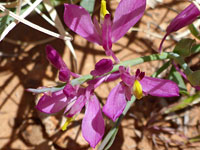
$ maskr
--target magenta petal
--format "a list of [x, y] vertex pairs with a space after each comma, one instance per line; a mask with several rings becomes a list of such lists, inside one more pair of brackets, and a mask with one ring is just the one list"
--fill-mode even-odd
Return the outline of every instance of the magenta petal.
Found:
[[[108, 75], [107, 75], [104, 77], [99, 77], [94, 79], [87, 82], [89, 85], [97, 85], [98, 83], [106, 82], [110, 82], [118, 79], [119, 77], [120, 79], [120, 75], [119, 71], [117, 71], [112, 73]], [[104, 79], [102, 82], [99, 80], [101, 80]]]
[[128, 72], [124, 66], [120, 66], [119, 69], [119, 70], [121, 74], [121, 78], [124, 84], [128, 86], [133, 86], [134, 81], [135, 77], [130, 75], [129, 70]]
[[200, 90], [200, 86], [196, 86], [194, 87], [196, 90]]
[[197, 18], [200, 14], [200, 12], [196, 6], [193, 3], [191, 4], [175, 17], [167, 28], [167, 33], [170, 34], [170, 33], [178, 30], [190, 24], [197, 19]]
[[129, 87], [125, 85], [123, 86], [125, 93], [126, 99], [130, 101], [132, 96], [132, 88]]
[[59, 70], [59, 80], [64, 82], [68, 82], [70, 78], [71, 73], [69, 69], [66, 67], [62, 68]]
[[98, 32], [95, 27], [91, 19], [91, 17], [89, 13], [83, 8], [79, 6], [71, 4], [65, 4], [64, 7], [65, 7], [64, 14], [64, 21], [65, 23], [70, 29], [86, 39], [91, 42], [98, 43], [100, 46], [101, 44], [101, 38], [98, 33]]
[[121, 73], [121, 78], [125, 85], [126, 84], [128, 86], [133, 86], [134, 80], [134, 76], [132, 76], [128, 73], [126, 72], [122, 74]]
[[197, 19], [197, 18], [200, 14], [200, 12], [196, 6], [193, 3], [191, 4], [187, 7], [180, 13], [175, 17], [169, 25], [166, 30], [167, 32], [162, 40], [160, 45], [159, 48], [159, 52], [161, 52], [162, 48], [162, 46], [166, 38], [169, 34], [178, 30], [190, 24]]
[[120, 39], [123, 35], [125, 35], [128, 30], [137, 23], [139, 19], [143, 16], [145, 10], [146, 4], [146, 0], [121, 0], [115, 12], [112, 29], [112, 41], [113, 43]]
[[63, 60], [59, 54], [54, 48], [49, 45], [47, 45], [46, 48], [47, 59], [58, 69], [59, 69], [59, 80], [64, 82], [68, 82], [70, 78], [71, 72], [67, 67]]
[[125, 95], [124, 90], [121, 84], [120, 83], [112, 89], [107, 99], [106, 103], [103, 108], [103, 112], [111, 119], [114, 121], [121, 115], [126, 105], [126, 99]]
[[76, 101], [71, 108], [68, 114], [67, 113], [67, 117], [72, 117], [76, 114], [80, 112], [85, 104], [86, 99], [84, 95], [80, 95], [77, 99]]
[[103, 81], [106, 82], [110, 82], [118, 79], [119, 77], [120, 79], [120, 73], [121, 72], [118, 71], [114, 72], [108, 75], [107, 78]]
[[63, 92], [66, 96], [68, 98], [72, 98], [76, 96], [76, 89], [70, 84], [66, 84], [63, 90]]
[[140, 82], [142, 86], [143, 91], [144, 93], [149, 94], [153, 96], [164, 97], [168, 97], [179, 96], [179, 90], [178, 86], [175, 82], [168, 80], [156, 78], [148, 77], [144, 77]]
[[103, 117], [101, 111], [100, 105], [98, 100], [96, 96], [94, 95], [93, 94], [87, 102], [85, 115], [82, 122], [82, 134], [85, 139], [90, 145], [91, 147], [95, 148], [95, 147], [99, 142], [102, 138], [103, 137], [105, 128], [104, 123]]
[[59, 54], [54, 48], [49, 45], [47, 45], [46, 48], [47, 59], [58, 69], [60, 69], [66, 67], [66, 65]]
[[112, 60], [108, 59], [101, 59], [100, 61], [95, 64], [95, 70], [91, 71], [91, 73], [90, 74], [94, 76], [100, 76], [106, 73], [107, 73], [112, 70], [113, 66]]
[[104, 17], [104, 21], [102, 25], [102, 40], [103, 48], [105, 49], [106, 53], [106, 55], [111, 56], [112, 54], [112, 49], [111, 51], [112, 46], [111, 35], [111, 29], [112, 23], [110, 18], [110, 14], [108, 14]]
[[40, 99], [37, 105], [36, 104], [36, 108], [40, 111], [48, 114], [52, 113], [56, 113], [63, 109], [68, 103], [68, 101], [65, 95], [61, 89], [60, 91], [54, 92], [53, 92], [51, 96], [44, 94]]
[[93, 22], [96, 29], [100, 37], [101, 35], [102, 37], [102, 30], [98, 21], [95, 15], [93, 18]]

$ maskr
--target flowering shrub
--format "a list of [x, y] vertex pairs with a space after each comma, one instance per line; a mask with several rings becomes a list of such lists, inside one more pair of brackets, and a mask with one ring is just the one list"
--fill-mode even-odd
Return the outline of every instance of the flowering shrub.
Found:
[[[64, 61], [55, 49], [49, 45], [46, 46], [46, 52], [47, 58], [54, 67], [58, 69], [59, 73], [59, 80], [65, 85], [50, 91], [49, 88], [37, 89], [28, 89], [28, 91], [39, 93], [43, 93], [36, 106], [39, 111], [49, 114], [53, 114], [63, 110], [63, 115], [68, 119], [62, 128], [65, 129], [69, 123], [73, 121], [85, 106], [85, 114], [82, 123], [82, 134], [86, 141], [94, 148], [103, 139], [105, 128], [105, 124], [102, 112], [114, 122], [118, 120], [125, 110], [127, 103], [133, 99], [141, 99], [145, 96], [150, 95], [160, 97], [174, 97], [180, 95], [179, 87], [180, 87], [179, 83], [169, 80], [146, 76], [142, 69], [137, 69], [135, 75], [131, 75], [130, 67], [144, 62], [158, 60], [163, 60], [168, 59], [173, 62], [175, 67], [179, 73], [189, 80], [192, 85], [198, 89], [200, 85], [199, 70], [195, 71], [192, 71], [184, 60], [186, 56], [182, 56], [177, 49], [172, 52], [163, 52], [160, 54], [155, 54], [122, 62], [117, 58], [112, 50], [112, 44], [116, 42], [125, 35], [127, 31], [139, 21], [145, 12], [146, 0], [121, 0], [115, 12], [113, 19], [111, 21], [111, 15], [106, 8], [106, 0], [101, 0], [100, 19], [100, 24], [95, 17], [92, 20], [89, 12], [80, 6], [72, 4], [64, 4], [64, 22], [70, 29], [90, 42], [97, 43], [103, 47], [107, 56], [111, 56], [114, 60], [108, 59], [103, 59], [95, 64], [94, 70], [90, 71], [90, 75], [82, 76], [70, 71]], [[194, 22], [200, 14], [200, 12], [194, 4], [191, 4], [178, 15], [170, 24], [166, 29], [166, 33], [160, 45], [159, 51], [161, 52], [163, 42], [169, 34], [178, 30], [185, 26], [186, 26]], [[120, 78], [120, 82], [110, 91], [105, 104], [101, 107], [100, 103], [95, 93], [95, 89], [103, 83], [106, 82], [111, 82]], [[189, 53], [187, 57], [198, 52], [194, 50]], [[87, 83], [86, 87], [81, 86], [83, 83]], [[108, 136], [111, 138], [113, 134]], [[161, 72], [166, 69], [165, 67]], [[73, 76], [74, 79], [70, 80]]]

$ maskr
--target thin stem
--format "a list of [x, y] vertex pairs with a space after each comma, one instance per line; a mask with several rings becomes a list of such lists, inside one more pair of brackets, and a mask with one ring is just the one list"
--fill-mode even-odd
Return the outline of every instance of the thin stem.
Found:
[[31, 27], [39, 31], [54, 37], [59, 38], [65, 40], [72, 40], [72, 38], [68, 36], [66, 36], [60, 35], [54, 32], [50, 31], [35, 24], [15, 14], [4, 7], [0, 5], [0, 10], [4, 11], [5, 12], [10, 16], [23, 23], [26, 25]]
[[[131, 107], [132, 105], [135, 101], [136, 100], [135, 96], [132, 96], [131, 100], [127, 102], [127, 104], [123, 112], [117, 120], [112, 128], [108, 133], [104, 139], [103, 140], [101, 144], [98, 149], [99, 150], [103, 150], [106, 145], [107, 145], [109, 141], [113, 142], [111, 138], [115, 138], [116, 137], [112, 135], [116, 135], [116, 133], [120, 124], [120, 123], [128, 111]], [[109, 147], [106, 147], [107, 150]], [[111, 146], [110, 143], [109, 145]]]
[[165, 63], [164, 63], [162, 67], [161, 67], [152, 75], [150, 76], [154, 78], [157, 77], [158, 77], [159, 74], [163, 72], [163, 71], [169, 67], [170, 63], [170, 61], [169, 61]]
[[169, 53], [170, 57], [174, 59], [182, 68], [184, 71], [184, 72], [186, 75], [187, 76], [191, 74], [193, 72], [184, 60], [179, 54], [175, 53], [171, 53], [173, 52]]
[[[170, 54], [165, 52], [161, 53], [163, 54], [154, 54], [147, 56], [142, 57], [133, 59], [127, 61], [121, 62], [121, 63], [114, 66], [111, 72], [107, 73], [106, 75], [110, 74], [119, 70], [119, 66], [126, 66], [124, 67], [133, 66], [146, 62], [158, 60], [163, 60], [168, 59], [170, 58]], [[60, 90], [62, 90], [63, 89], [65, 84], [62, 85], [64, 86], [54, 87], [38, 89], [33, 89], [31, 88], [27, 89], [27, 91], [35, 93], [39, 93], [48, 92], [46, 91], [54, 92]], [[75, 79], [71, 80], [71, 82], [72, 86], [77, 85], [79, 85], [89, 80], [93, 79], [93, 76], [89, 74], [90, 75], [85, 75]]]
[[[114, 66], [112, 70], [108, 73], [102, 76], [104, 76], [110, 74], [119, 70], [119, 66], [125, 66], [123, 67], [133, 66], [146, 62], [158, 60], [163, 60], [170, 59], [170, 58], [175, 60], [183, 69], [186, 76], [190, 75], [193, 71], [192, 71], [184, 60], [179, 54], [170, 52], [171, 53], [165, 52], [160, 53], [162, 54], [154, 54], [147, 56], [145, 56], [137, 58], [122, 62], [121, 63]], [[63, 89], [65, 85], [65, 83], [63, 83], [63, 85], [58, 87], [54, 87], [38, 89], [33, 89], [31, 88], [27, 89], [27, 91], [35, 93], [41, 93], [49, 91], [52, 92], [58, 91]], [[71, 80], [71, 82], [72, 86], [79, 85], [83, 84], [83, 83], [88, 81], [89, 80], [93, 79], [93, 76], [91, 75], [85, 75], [78, 78]]]

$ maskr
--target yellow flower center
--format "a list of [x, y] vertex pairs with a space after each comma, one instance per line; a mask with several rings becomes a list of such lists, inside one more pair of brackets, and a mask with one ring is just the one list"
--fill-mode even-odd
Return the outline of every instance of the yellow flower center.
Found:
[[100, 18], [103, 20], [106, 14], [109, 14], [108, 10], [106, 8], [106, 0], [101, 0], [101, 4], [100, 13]]
[[70, 123], [75, 120], [75, 116], [73, 117], [69, 117], [71, 118], [67, 117], [66, 120], [65, 124], [61, 127], [63, 128], [60, 128], [64, 131], [65, 131]]
[[135, 80], [133, 87], [133, 93], [137, 99], [141, 99], [143, 96], [142, 86], [138, 80]]

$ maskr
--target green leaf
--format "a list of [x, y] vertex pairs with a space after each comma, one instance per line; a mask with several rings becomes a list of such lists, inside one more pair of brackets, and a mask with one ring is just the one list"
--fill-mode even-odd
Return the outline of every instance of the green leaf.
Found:
[[195, 142], [199, 142], [200, 140], [200, 135], [196, 136], [191, 138], [189, 138], [189, 141], [190, 143]]
[[176, 45], [174, 49], [174, 53], [176, 53], [183, 57], [187, 57], [191, 55], [191, 51], [192, 47], [195, 43], [195, 40], [187, 38], [185, 39], [181, 39]]
[[194, 54], [200, 52], [200, 44], [197, 44], [193, 46], [191, 50], [191, 54]]
[[181, 67], [184, 71], [184, 72], [186, 75], [187, 76], [191, 74], [192, 72], [193, 74], [193, 72], [185, 61], [184, 58], [179, 55], [180, 54], [174, 53], [169, 53], [171, 58], [175, 60]]
[[66, 3], [71, 1], [65, 0], [49, 0], [52, 2], [50, 3], [54, 5], [52, 6], [56, 6]]
[[152, 77], [156, 78], [154, 77], [158, 77], [159, 74], [163, 72], [163, 71], [169, 67], [170, 63], [170, 61], [169, 61], [165, 63], [164, 63], [162, 67], [157, 70], [152, 76]]
[[[7, 15], [3, 17], [0, 17], [0, 34], [2, 34], [2, 33], [10, 23], [12, 23], [15, 19], [8, 15]], [[22, 7], [20, 13], [20, 14], [24, 13], [27, 8], [29, 8], [28, 5], [26, 5]], [[11, 11], [15, 13], [16, 13], [16, 9], [14, 8], [10, 8], [12, 9], [8, 9]]]
[[116, 121], [112, 129], [111, 129], [103, 140], [101, 144], [98, 149], [99, 150], [104, 150], [105, 145], [107, 147], [105, 148], [106, 150], [110, 148], [110, 147], [114, 141], [115, 138], [118, 131], [119, 126], [123, 118], [126, 114], [130, 108], [132, 104], [133, 104], [136, 99], [135, 96], [132, 96], [131, 100], [127, 102], [127, 104], [123, 112], [120, 116]]
[[1, 18], [0, 19], [0, 34], [4, 31], [7, 26], [14, 20], [13, 18], [7, 15]]
[[181, 102], [172, 105], [167, 108], [164, 112], [166, 114], [167, 114], [177, 111], [181, 110], [189, 106], [191, 106], [195, 104], [200, 102], [200, 94], [198, 93], [185, 99], [180, 101]]
[[200, 86], [200, 70], [198, 70], [193, 72], [187, 76], [188, 78], [188, 79], [193, 86]]
[[110, 140], [110, 141], [105, 148], [105, 150], [108, 150], [112, 145], [118, 132], [118, 128], [119, 129], [118, 127], [113, 134], [113, 135]]
[[187, 92], [187, 90], [186, 86], [182, 77], [178, 71], [177, 72], [174, 66], [173, 66], [170, 71], [169, 75], [168, 79], [169, 77], [169, 80], [171, 80], [177, 83], [181, 91], [186, 92]]
[[191, 24], [188, 26], [190, 31], [196, 38], [200, 39], [200, 33], [198, 29], [192, 24]]
[[91, 14], [93, 13], [94, 9], [95, 0], [81, 0], [80, 5], [84, 8]]

